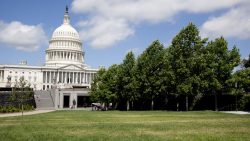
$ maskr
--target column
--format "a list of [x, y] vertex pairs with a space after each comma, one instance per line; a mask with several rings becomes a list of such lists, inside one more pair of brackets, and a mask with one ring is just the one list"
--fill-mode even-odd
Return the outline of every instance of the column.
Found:
[[85, 71], [83, 74], [83, 82], [85, 85]]
[[89, 83], [89, 78], [88, 80], [89, 75], [88, 74], [90, 73], [86, 73], [86, 81], [88, 85]]
[[91, 73], [89, 73], [89, 85], [91, 82]]
[[59, 69], [57, 72], [57, 77], [56, 82], [59, 82]]
[[67, 72], [63, 72], [64, 78], [64, 83], [67, 83]]
[[53, 83], [56, 83], [56, 76], [55, 78], [56, 74], [56, 71], [53, 71]]
[[76, 77], [76, 81], [79, 85], [78, 77], [79, 79], [79, 72], [75, 73], [77, 74]]
[[51, 83], [51, 71], [49, 71], [49, 83]]
[[74, 76], [75, 72], [73, 72], [73, 83], [75, 83], [75, 74]]
[[90, 73], [90, 80], [89, 81], [91, 85], [92, 82], [92, 73]]
[[61, 77], [59, 78], [62, 78], [58, 80], [62, 83], [64, 83], [63, 71], [61, 71], [61, 76], [59, 72], [59, 74]]
[[87, 73], [85, 71], [84, 76], [84, 81], [87, 85], [87, 78], [86, 80], [87, 76]]
[[69, 83], [71, 83], [71, 79], [70, 81], [71, 77], [70, 72], [67, 72], [67, 77], [68, 75], [67, 80], [69, 80], [68, 84]]
[[82, 72], [80, 72], [80, 82], [79, 82], [81, 85], [82, 81]]
[[47, 71], [45, 71], [45, 83], [47, 83], [47, 78], [48, 80], [47, 75]]

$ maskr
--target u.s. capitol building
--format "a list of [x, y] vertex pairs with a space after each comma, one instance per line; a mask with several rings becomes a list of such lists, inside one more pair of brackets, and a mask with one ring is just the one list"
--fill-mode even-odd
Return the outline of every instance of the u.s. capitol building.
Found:
[[23, 61], [18, 65], [0, 65], [0, 87], [14, 87], [21, 77], [23, 77], [35, 92], [36, 107], [42, 109], [56, 109], [69, 108], [73, 106], [76, 108], [90, 106], [89, 93], [92, 81], [98, 69], [92, 69], [84, 63], [84, 52], [82, 48], [82, 43], [79, 36], [78, 32], [70, 25], [70, 19], [67, 6], [66, 10], [64, 15], [63, 24], [56, 29], [53, 33], [50, 41], [48, 49], [46, 49], [45, 64], [44, 66], [31, 66], [27, 65], [27, 61]]
[[27, 65], [27, 61], [23, 61], [18, 65], [0, 65], [0, 87], [13, 87], [20, 77], [24, 77], [34, 90], [47, 90], [52, 88], [55, 84], [61, 88], [71, 88], [74, 86], [81, 86], [90, 87], [91, 82], [94, 76], [98, 69], [92, 69], [84, 63], [84, 52], [82, 48], [82, 43], [79, 36], [78, 32], [70, 25], [70, 18], [68, 13], [68, 9], [67, 7], [64, 15], [63, 24], [54, 31], [50, 41], [49, 42], [49, 46], [46, 50], [46, 61], [44, 66], [31, 66]]

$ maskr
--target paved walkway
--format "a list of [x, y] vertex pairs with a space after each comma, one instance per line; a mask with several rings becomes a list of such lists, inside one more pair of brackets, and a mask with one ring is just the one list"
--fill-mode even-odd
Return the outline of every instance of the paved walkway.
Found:
[[222, 111], [225, 113], [238, 114], [242, 115], [246, 114], [250, 114], [250, 112], [240, 111]]
[[[29, 115], [38, 114], [52, 112], [56, 110], [35, 110], [33, 111], [24, 112], [23, 115]], [[8, 113], [0, 114], [0, 117], [9, 117], [18, 116], [22, 116], [22, 113], [20, 112], [18, 113]]]

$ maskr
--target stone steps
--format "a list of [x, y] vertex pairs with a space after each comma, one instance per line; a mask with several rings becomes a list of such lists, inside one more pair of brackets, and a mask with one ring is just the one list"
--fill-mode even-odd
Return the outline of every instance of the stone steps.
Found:
[[55, 109], [54, 107], [54, 103], [53, 96], [51, 93], [51, 91], [35, 91], [35, 96], [34, 94], [37, 109], [42, 109], [46, 110]]

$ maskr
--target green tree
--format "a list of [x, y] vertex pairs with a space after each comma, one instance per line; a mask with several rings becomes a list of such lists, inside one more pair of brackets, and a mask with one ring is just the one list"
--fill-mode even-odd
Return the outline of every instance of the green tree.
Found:
[[178, 96], [183, 95], [185, 95], [186, 99], [186, 110], [188, 110], [188, 97], [191, 96], [196, 96], [199, 92], [200, 94], [200, 86], [202, 83], [200, 78], [203, 72], [203, 70], [205, 66], [204, 64], [205, 60], [203, 55], [202, 55], [205, 43], [206, 43], [207, 39], [202, 39], [199, 35], [199, 31], [197, 27], [193, 24], [191, 23], [186, 27], [184, 28], [173, 38], [171, 46], [169, 48], [169, 59], [174, 78], [174, 81], [172, 89], [172, 93], [174, 93]]
[[98, 72], [96, 74], [91, 84], [91, 88], [90, 95], [91, 101], [96, 101], [100, 102], [100, 98], [99, 98], [102, 93], [101, 91], [103, 91], [100, 88], [100, 84], [101, 86], [103, 82], [103, 78], [106, 72], [106, 69], [102, 67], [103, 68], [100, 68]]
[[235, 108], [237, 112], [238, 110], [238, 95], [243, 94], [244, 92], [243, 85], [244, 81], [241, 75], [241, 71], [237, 71], [239, 72], [234, 73], [231, 78], [226, 81], [226, 82], [229, 86], [229, 89], [228, 89], [231, 94], [234, 95], [235, 95]]
[[11, 96], [11, 99], [14, 101], [18, 102], [21, 106], [22, 116], [23, 114], [24, 108], [24, 104], [28, 102], [27, 101], [32, 99], [34, 97], [34, 93], [32, 89], [30, 88], [30, 84], [23, 78], [25, 77], [20, 77], [19, 81], [16, 81], [16, 82], [13, 89]]
[[118, 87], [118, 91], [119, 93], [120, 99], [123, 99], [127, 101], [127, 110], [130, 110], [130, 102], [132, 106], [131, 108], [133, 108], [133, 104], [136, 99], [137, 99], [136, 88], [137, 84], [135, 81], [134, 73], [135, 69], [135, 57], [133, 53], [134, 52], [128, 52], [126, 56], [121, 65], [121, 69], [119, 75], [118, 83], [120, 83], [116, 85], [121, 87]]
[[137, 92], [140, 93], [141, 97], [145, 99], [150, 99], [151, 101], [151, 108], [153, 111], [154, 105], [154, 101], [156, 97], [165, 92], [164, 86], [162, 85], [165, 77], [164, 74], [165, 65], [164, 58], [164, 54], [165, 54], [163, 45], [157, 40], [156, 40], [140, 55], [137, 61], [136, 70], [136, 80], [138, 83], [138, 87], [139, 85]]
[[119, 69], [120, 66], [118, 65], [112, 65], [106, 72], [105, 69], [100, 69], [97, 74], [92, 84], [90, 96], [91, 96], [92, 101], [97, 101], [106, 105], [107, 107], [109, 104], [110, 103], [116, 103], [117, 99], [117, 84]]
[[217, 95], [222, 93], [222, 92], [226, 90], [226, 82], [231, 76], [232, 72], [235, 67], [239, 65], [240, 59], [239, 50], [234, 46], [232, 50], [230, 51], [227, 46], [227, 41], [222, 37], [215, 39], [215, 41], [210, 41], [206, 47], [206, 55], [205, 53], [207, 66], [206, 72], [207, 71], [206, 75], [206, 79], [208, 82], [208, 90], [207, 88], [208, 93], [213, 93], [215, 97], [215, 109], [217, 112], [218, 108], [217, 99]]

